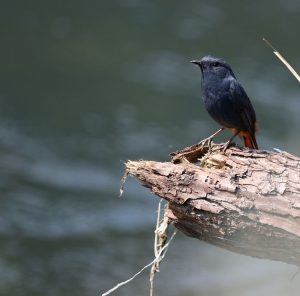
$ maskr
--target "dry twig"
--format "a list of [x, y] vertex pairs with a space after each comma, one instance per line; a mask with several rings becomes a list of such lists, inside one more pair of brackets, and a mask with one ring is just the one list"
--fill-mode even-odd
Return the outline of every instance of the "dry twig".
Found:
[[299, 83], [300, 81], [300, 77], [299, 75], [294, 69], [286, 60], [277, 50], [267, 39], [263, 38], [263, 42], [264, 40], [268, 46], [273, 50], [273, 52], [280, 60], [288, 69], [298, 81]]

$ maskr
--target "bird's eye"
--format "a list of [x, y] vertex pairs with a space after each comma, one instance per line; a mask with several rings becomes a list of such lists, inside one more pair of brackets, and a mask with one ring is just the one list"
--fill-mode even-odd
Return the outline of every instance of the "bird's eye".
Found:
[[216, 62], [211, 65], [214, 67], [218, 67], [220, 65], [218, 64], [220, 63]]

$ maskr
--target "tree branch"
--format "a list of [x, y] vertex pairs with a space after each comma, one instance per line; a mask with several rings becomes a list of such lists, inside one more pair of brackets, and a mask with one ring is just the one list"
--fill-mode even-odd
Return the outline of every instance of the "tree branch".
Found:
[[155, 194], [169, 202], [169, 211], [168, 216], [177, 228], [188, 235], [232, 251], [247, 255], [281, 261], [300, 266], [300, 158], [284, 152], [276, 152], [234, 148], [229, 148], [224, 155], [221, 151], [219, 145], [213, 144], [212, 151], [208, 152], [208, 148], [197, 144], [178, 152], [172, 153], [171, 162], [140, 161], [127, 161], [126, 166], [127, 172], [138, 180]]

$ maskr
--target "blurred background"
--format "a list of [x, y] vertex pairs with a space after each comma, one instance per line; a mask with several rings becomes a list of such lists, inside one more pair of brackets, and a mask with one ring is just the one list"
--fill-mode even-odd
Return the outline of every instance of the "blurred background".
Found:
[[[210, 53], [228, 60], [250, 97], [256, 110], [260, 129], [257, 139], [261, 148], [268, 149], [276, 147], [300, 156], [299, 118], [300, 102], [300, 85], [274, 55], [261, 38], [267, 37], [296, 69], [300, 71], [300, 45], [299, 41], [300, 1], [279, 0], [259, 2], [247, 1], [185, 1], [125, 0], [95, 1], [18, 1], [1, 2], [0, 19], [0, 180], [1, 195], [0, 218], [0, 295], [40, 295], [97, 295], [129, 277], [153, 259], [153, 235], [158, 199], [132, 179], [127, 180], [123, 198], [118, 198], [120, 182], [124, 169], [123, 163], [129, 159], [147, 159], [168, 161], [170, 152], [195, 143], [214, 132], [218, 126], [205, 111], [200, 97], [200, 70], [188, 61]], [[298, 268], [289, 265], [237, 255], [184, 236], [178, 233], [155, 281], [157, 295], [189, 296], [200, 295], [300, 295], [300, 276], [292, 277]], [[148, 295], [148, 270], [131, 283], [117, 291], [113, 295]], [[216, 141], [226, 140], [230, 134], [224, 133]]]

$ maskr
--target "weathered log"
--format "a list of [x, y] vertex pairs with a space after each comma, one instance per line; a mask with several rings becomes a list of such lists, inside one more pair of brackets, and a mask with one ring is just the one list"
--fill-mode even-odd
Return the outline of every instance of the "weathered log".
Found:
[[169, 202], [169, 209], [168, 216], [177, 228], [188, 235], [232, 251], [247, 255], [281, 261], [300, 266], [300, 159], [286, 152], [282, 152], [242, 149], [236, 147], [230, 148], [224, 153], [220, 150], [220, 146], [213, 144], [211, 149], [208, 153], [208, 148], [200, 145], [195, 145], [178, 152], [172, 154], [172, 162], [138, 161], [127, 161], [126, 166], [127, 172], [138, 180], [155, 194]]

